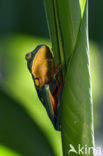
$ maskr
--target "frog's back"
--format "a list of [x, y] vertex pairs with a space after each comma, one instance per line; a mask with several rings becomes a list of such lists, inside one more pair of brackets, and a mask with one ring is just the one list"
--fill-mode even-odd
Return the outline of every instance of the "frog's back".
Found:
[[42, 46], [38, 51], [35, 56], [32, 64], [32, 73], [34, 76], [35, 77], [39, 78], [41, 81], [43, 86], [44, 83], [48, 83], [51, 79], [52, 75], [51, 75], [54, 71], [54, 59], [52, 55], [52, 54], [47, 46]]

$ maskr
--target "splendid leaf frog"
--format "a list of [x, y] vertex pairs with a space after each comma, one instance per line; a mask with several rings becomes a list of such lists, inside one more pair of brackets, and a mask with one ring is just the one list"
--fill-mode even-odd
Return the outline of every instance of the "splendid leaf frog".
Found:
[[32, 76], [39, 98], [42, 103], [46, 109], [49, 117], [51, 120], [56, 130], [60, 130], [60, 110], [61, 96], [63, 85], [62, 76], [61, 72], [62, 68], [61, 65], [60, 65], [56, 67], [55, 65], [54, 58], [48, 46], [44, 45], [39, 45], [31, 52], [26, 54], [27, 65], [30, 72]]

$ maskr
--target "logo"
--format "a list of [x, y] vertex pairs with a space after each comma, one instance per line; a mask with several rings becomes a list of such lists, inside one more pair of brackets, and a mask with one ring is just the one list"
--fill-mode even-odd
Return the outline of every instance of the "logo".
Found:
[[89, 147], [86, 145], [82, 147], [79, 143], [76, 149], [72, 144], [68, 145], [71, 146], [69, 148], [68, 155], [70, 155], [72, 153], [81, 154], [79, 155], [83, 154], [81, 155], [85, 154], [92, 155], [90, 154], [94, 154], [97, 155], [95, 154], [101, 155], [103, 153], [101, 147]]

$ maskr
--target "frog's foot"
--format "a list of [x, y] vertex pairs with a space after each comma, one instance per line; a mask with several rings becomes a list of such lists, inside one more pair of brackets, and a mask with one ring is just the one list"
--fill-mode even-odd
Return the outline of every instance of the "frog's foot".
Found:
[[60, 71], [61, 73], [62, 68], [62, 64], [59, 64], [56, 68], [56, 69], [53, 75], [53, 79], [56, 79], [56, 75], [57, 76]]

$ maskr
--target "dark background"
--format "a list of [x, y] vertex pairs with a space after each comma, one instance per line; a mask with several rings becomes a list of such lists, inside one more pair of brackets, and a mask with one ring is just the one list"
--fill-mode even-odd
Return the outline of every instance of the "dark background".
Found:
[[32, 0], [28, 0], [30, 1], [24, 0], [26, 1], [22, 0], [23, 1], [19, 0], [0, 0], [0, 34], [11, 33], [24, 33], [34, 35], [36, 36], [49, 37], [47, 29], [47, 25], [44, 10], [43, 5], [43, 1], [41, 0], [36, 0], [38, 1]]
[[[43, 6], [43, 0], [36, 0], [38, 1], [33, 0], [29, 0], [29, 2], [26, 0], [8, 0], [10, 1], [4, 0], [0, 0], [0, 35], [2, 35], [6, 33], [24, 33], [33, 35], [37, 36], [46, 37], [48, 38], [49, 36], [48, 32], [46, 19]], [[103, 1], [101, 0], [98, 1], [94, 0], [90, 0], [89, 3], [89, 33], [90, 39], [97, 41], [98, 43], [102, 43], [103, 37], [103, 22], [102, 18], [103, 14]]]

